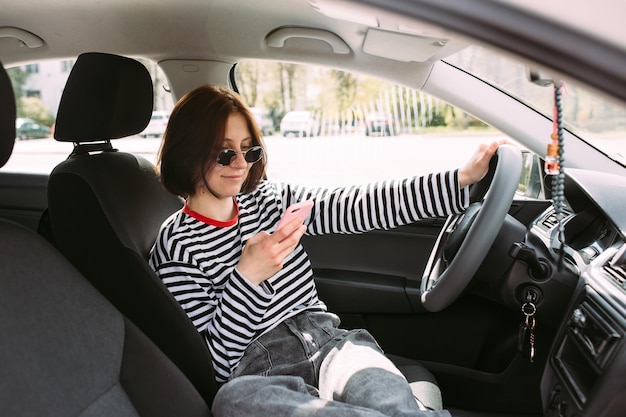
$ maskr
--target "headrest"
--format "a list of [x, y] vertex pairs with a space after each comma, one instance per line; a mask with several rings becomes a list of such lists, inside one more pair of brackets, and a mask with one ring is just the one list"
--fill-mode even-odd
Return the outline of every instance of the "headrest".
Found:
[[15, 125], [16, 119], [16, 107], [14, 95], [11, 82], [9, 76], [0, 62], [0, 167], [4, 166], [11, 155], [16, 137]]
[[144, 130], [150, 120], [153, 106], [153, 89], [152, 80], [146, 67], [136, 60], [116, 55], [101, 53], [86, 53], [80, 55], [75, 63], [69, 76], [59, 105], [54, 136], [56, 140], [66, 142], [89, 142], [113, 139], [134, 135]]

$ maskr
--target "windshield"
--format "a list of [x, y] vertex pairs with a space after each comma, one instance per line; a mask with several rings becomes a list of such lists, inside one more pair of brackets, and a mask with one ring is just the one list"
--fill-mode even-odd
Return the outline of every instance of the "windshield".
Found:
[[[568, 81], [564, 86], [562, 99], [564, 124], [566, 128], [622, 165], [626, 165], [626, 107], [621, 104]], [[446, 59], [446, 61], [492, 84], [552, 119], [554, 105], [551, 94], [546, 94], [546, 87], [530, 81], [528, 66], [481, 47], [473, 46]]]

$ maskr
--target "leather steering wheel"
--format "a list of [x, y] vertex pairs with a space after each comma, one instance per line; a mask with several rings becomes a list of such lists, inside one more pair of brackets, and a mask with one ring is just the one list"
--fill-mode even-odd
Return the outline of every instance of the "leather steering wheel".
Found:
[[428, 261], [421, 283], [421, 303], [427, 311], [435, 312], [443, 310], [458, 298], [468, 285], [489, 251], [496, 238], [510, 207], [519, 183], [522, 165], [521, 150], [511, 145], [501, 145], [491, 162], [488, 174], [478, 183], [472, 186], [471, 194], [480, 189], [479, 196], [473, 196], [473, 200], [483, 200], [471, 204], [463, 213], [449, 216], [437, 239]]

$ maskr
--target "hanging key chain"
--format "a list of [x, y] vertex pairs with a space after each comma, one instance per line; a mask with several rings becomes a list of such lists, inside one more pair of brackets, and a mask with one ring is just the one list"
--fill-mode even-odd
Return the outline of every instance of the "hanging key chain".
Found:
[[521, 310], [525, 317], [524, 325], [525, 331], [528, 335], [530, 351], [529, 352], [529, 358], [531, 363], [533, 363], [535, 355], [535, 338], [534, 331], [536, 324], [535, 314], [536, 312], [536, 306], [531, 302], [527, 302], [522, 305]]

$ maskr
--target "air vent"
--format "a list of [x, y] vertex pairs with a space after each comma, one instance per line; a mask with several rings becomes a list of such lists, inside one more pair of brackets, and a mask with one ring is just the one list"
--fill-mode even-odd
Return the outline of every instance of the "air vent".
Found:
[[626, 289], [626, 244], [623, 244], [622, 246], [613, 257], [603, 268], [606, 273], [621, 287]]
[[549, 230], [555, 227], [558, 223], [558, 218], [555, 212], [550, 212], [547, 216], [542, 219], [541, 224], [546, 230]]
[[626, 278], [626, 270], [624, 266], [617, 267], [609, 265], [605, 265], [603, 269], [620, 287], [625, 288]]

